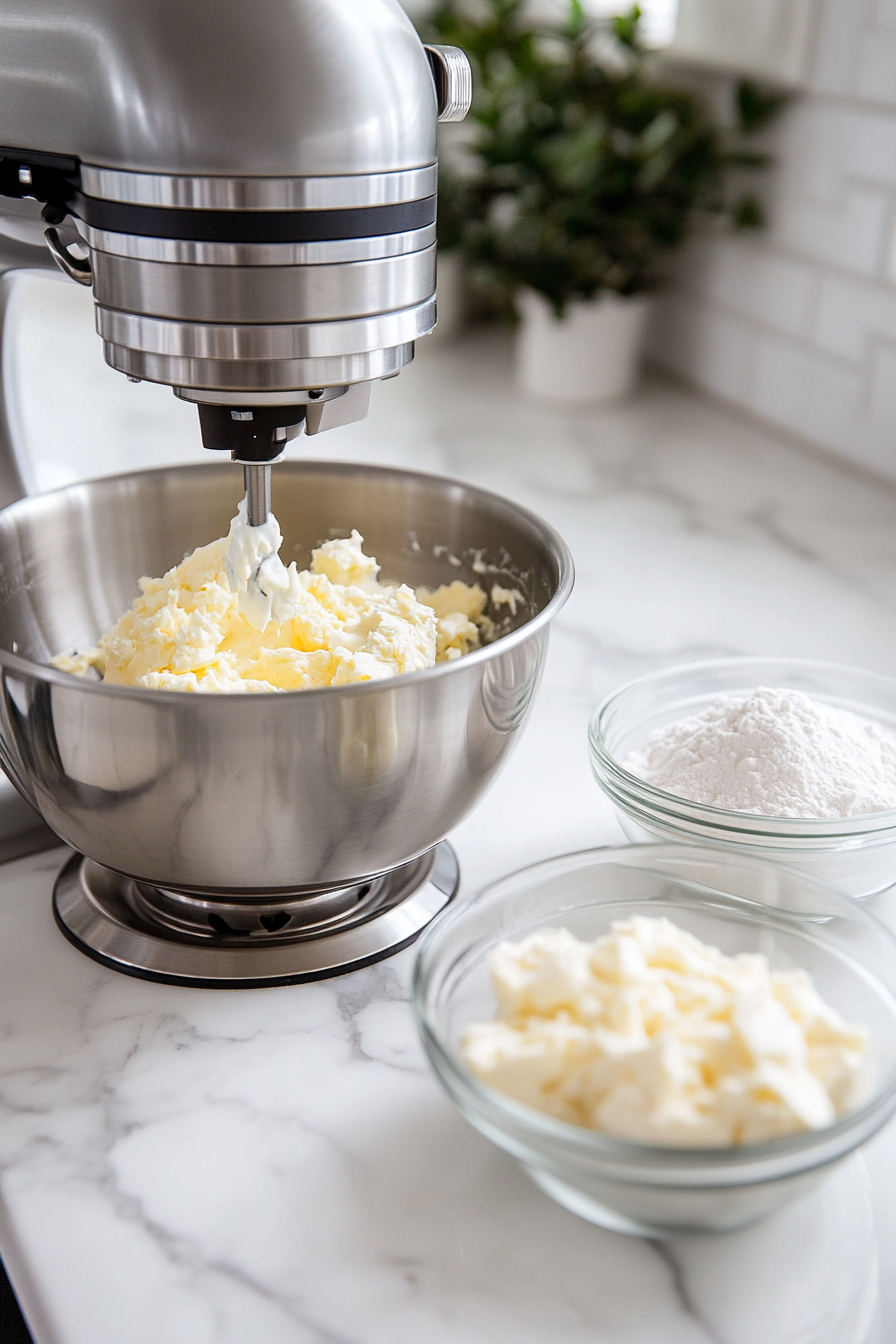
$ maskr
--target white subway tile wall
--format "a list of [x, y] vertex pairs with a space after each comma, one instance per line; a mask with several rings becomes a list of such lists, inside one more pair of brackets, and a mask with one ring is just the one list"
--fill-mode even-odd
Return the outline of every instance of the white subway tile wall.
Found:
[[823, 0], [810, 85], [786, 112], [771, 144], [779, 162], [769, 194], [770, 228], [751, 240], [714, 235], [696, 240], [681, 259], [674, 286], [659, 300], [650, 340], [651, 358], [714, 394], [762, 416], [864, 466], [896, 479], [896, 0]]

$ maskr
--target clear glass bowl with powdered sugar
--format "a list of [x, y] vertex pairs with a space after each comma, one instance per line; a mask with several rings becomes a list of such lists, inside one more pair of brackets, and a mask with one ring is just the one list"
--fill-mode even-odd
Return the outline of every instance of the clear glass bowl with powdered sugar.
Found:
[[590, 722], [589, 743], [592, 768], [599, 785], [614, 804], [624, 833], [632, 842], [667, 841], [704, 844], [795, 867], [861, 900], [885, 892], [896, 884], [896, 809], [839, 817], [785, 817], [761, 815], [694, 802], [645, 781], [625, 765], [634, 753], [642, 750], [652, 732], [702, 712], [721, 696], [746, 695], [761, 686], [800, 691], [823, 704], [849, 711], [896, 734], [896, 680], [840, 665], [799, 659], [733, 658], [677, 667], [636, 679], [611, 694], [599, 707]]

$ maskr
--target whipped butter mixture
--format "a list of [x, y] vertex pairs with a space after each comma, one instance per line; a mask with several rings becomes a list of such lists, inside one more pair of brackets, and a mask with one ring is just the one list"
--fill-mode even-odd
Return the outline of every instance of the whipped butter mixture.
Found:
[[[161, 578], [140, 579], [141, 596], [93, 649], [52, 658], [53, 666], [82, 676], [97, 668], [106, 683], [191, 692], [269, 692], [362, 682], [422, 669], [463, 656], [495, 632], [492, 621], [484, 614], [487, 596], [481, 587], [457, 581], [432, 591], [378, 582], [379, 564], [363, 552], [361, 535], [329, 541], [314, 551], [310, 570], [298, 571], [295, 562], [285, 567], [278, 554], [283, 539], [273, 513], [260, 528], [248, 525], [244, 499], [226, 537], [199, 548]], [[514, 609], [520, 594], [495, 588], [491, 601]]]
[[516, 944], [502, 942], [490, 956], [491, 978], [499, 1009], [498, 1021], [470, 1026], [461, 1045], [467, 1065], [480, 1080], [520, 1102], [559, 1119], [632, 1140], [659, 1145], [723, 1146], [762, 1141], [826, 1126], [861, 1102], [866, 1048], [866, 1031], [848, 1024], [820, 998], [805, 970], [772, 971], [763, 954], [725, 955], [663, 918], [638, 917], [612, 925], [612, 931], [589, 945], [562, 928], [543, 930]]

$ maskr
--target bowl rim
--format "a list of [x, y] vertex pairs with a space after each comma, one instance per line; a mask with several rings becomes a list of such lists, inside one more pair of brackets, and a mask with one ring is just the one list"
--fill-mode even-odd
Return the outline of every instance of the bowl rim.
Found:
[[[516, 629], [458, 659], [421, 670], [366, 682], [275, 692], [276, 697], [363, 696], [400, 684], [442, 679], [460, 667], [474, 667], [519, 646], [550, 623], [569, 598], [575, 582], [575, 569], [570, 549], [554, 527], [535, 512], [498, 493], [445, 475], [371, 463], [311, 458], [277, 464], [277, 470], [296, 475], [321, 469], [340, 475], [359, 474], [377, 477], [407, 478], [465, 490], [519, 518], [544, 535], [547, 549], [552, 550], [558, 573], [557, 588], [541, 611]], [[0, 646], [0, 666], [60, 687], [82, 691], [88, 694], [127, 699], [153, 697], [156, 703], [197, 701], [195, 692], [127, 686], [89, 680], [25, 658]], [[23, 497], [0, 510], [6, 516], [44, 500], [94, 486], [118, 482], [135, 482], [164, 473], [208, 473], [220, 469], [220, 464], [201, 462], [165, 465], [92, 478]], [[270, 694], [255, 695], [238, 692], [222, 692], [201, 694], [202, 703], [270, 704]]]
[[[764, 667], [775, 664], [794, 668], [844, 674], [888, 687], [896, 698], [896, 678], [835, 662], [798, 657], [749, 655], [702, 660], [674, 665], [630, 679], [605, 696], [589, 717], [588, 740], [593, 769], [600, 786], [606, 793], [605, 782], [597, 772], [600, 766], [626, 790], [672, 819], [682, 818], [685, 808], [689, 814], [685, 819], [693, 825], [705, 824], [717, 831], [735, 832], [753, 837], [767, 836], [779, 838], [802, 831], [798, 838], [839, 839], [863, 833], [874, 834], [896, 828], [896, 808], [841, 817], [816, 818], [782, 817], [722, 808], [700, 803], [651, 784], [628, 770], [606, 746], [604, 727], [606, 717], [622, 698], [632, 691], [681, 674], [710, 672], [714, 669]], [[624, 807], [626, 802], [611, 795], [612, 800]]]
[[[443, 929], [459, 925], [471, 910], [493, 901], [497, 907], [514, 897], [514, 884], [525, 875], [533, 877], [562, 868], [564, 874], [609, 862], [627, 854], [651, 860], [694, 857], [720, 859], [720, 854], [700, 845], [667, 844], [609, 845], [574, 851], [518, 868], [484, 887], [467, 902], [447, 908], [431, 923], [420, 942], [414, 964], [411, 1001], [418, 1028], [431, 1059], [434, 1054], [463, 1091], [472, 1094], [486, 1114], [496, 1112], [517, 1127], [545, 1141], [559, 1143], [588, 1157], [642, 1169], [708, 1170], [722, 1168], [731, 1172], [790, 1158], [796, 1171], [831, 1161], [849, 1149], [849, 1137], [871, 1125], [861, 1144], [876, 1131], [896, 1109], [896, 1059], [885, 1085], [876, 1090], [872, 1098], [820, 1130], [803, 1131], [759, 1143], [721, 1146], [657, 1145], [624, 1138], [557, 1119], [513, 1099], [477, 1079], [445, 1041], [431, 1020], [424, 1000], [430, 971], [426, 960]], [[725, 861], [774, 870], [817, 888], [843, 906], [843, 913], [871, 924], [884, 940], [896, 945], [896, 936], [870, 911], [833, 887], [805, 873], [749, 856], [727, 853]], [[896, 1003], [896, 990], [891, 992], [875, 975], [868, 975]], [[819, 1154], [818, 1162], [798, 1160], [811, 1158]]]

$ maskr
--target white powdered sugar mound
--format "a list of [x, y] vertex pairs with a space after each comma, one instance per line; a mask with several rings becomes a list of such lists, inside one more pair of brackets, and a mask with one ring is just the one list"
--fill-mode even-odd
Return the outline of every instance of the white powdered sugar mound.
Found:
[[688, 800], [714, 807], [774, 817], [824, 818], [853, 816], [896, 808], [896, 736], [877, 723], [821, 702], [795, 690], [761, 687], [748, 694], [721, 695], [705, 710], [652, 732], [643, 749], [630, 754], [621, 764], [648, 783]]

